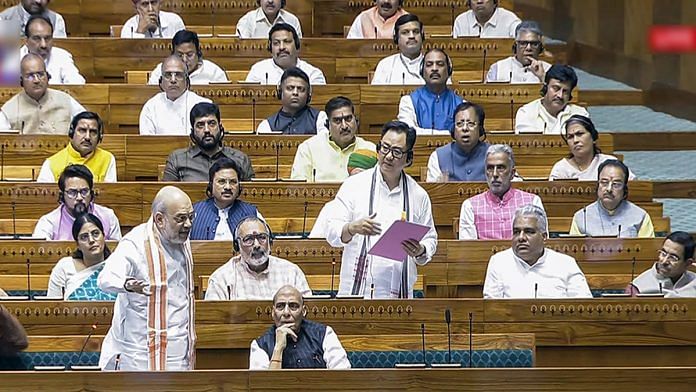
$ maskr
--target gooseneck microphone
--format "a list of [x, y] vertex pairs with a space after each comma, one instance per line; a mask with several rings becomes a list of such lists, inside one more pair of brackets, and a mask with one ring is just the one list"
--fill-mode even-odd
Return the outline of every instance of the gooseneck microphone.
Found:
[[306, 201], [305, 200], [304, 205], [303, 221], [302, 226], [302, 234], [301, 238], [303, 239], [307, 239], [308, 237], [308, 233], [306, 232], [306, 228], [308, 209], [308, 202]]
[[19, 236], [16, 229], [16, 202], [13, 201], [11, 204], [12, 210], [12, 214], [13, 234], [13, 239], [17, 240], [18, 238], [19, 240]]
[[535, 283], [534, 286], [534, 299], [537, 299], [538, 287], [538, 283]]
[[4, 141], [1, 146], [0, 144], [0, 181], [4, 181], [4, 160], [5, 146]]
[[515, 125], [514, 104], [514, 99], [511, 98], [510, 103], [510, 110], [511, 128], [514, 133]]
[[31, 283], [30, 260], [28, 257], [26, 261], [27, 279], [27, 288], [28, 300], [32, 300]]
[[422, 346], [423, 362], [425, 365], [426, 368], [428, 366], [427, 362], [426, 353], [425, 334], [425, 327], [424, 323], [421, 323], [421, 328]]
[[445, 310], [445, 321], [447, 325], [448, 348], [448, 355], [447, 364], [451, 363], [452, 358], [451, 357], [451, 312], [449, 308]]
[[482, 83], [484, 83], [486, 79], [485, 77], [486, 73], [486, 64], [487, 52], [487, 48], [484, 48], [483, 53], [482, 75], [481, 77]]
[[632, 259], [631, 275], [631, 279], [630, 284], [632, 284], [632, 283], [635, 278], [635, 266], [636, 260], [634, 256]]
[[72, 369], [76, 366], [80, 366], [80, 361], [87, 344], [91, 338], [94, 332], [96, 331], [98, 323], [96, 321], [91, 327], [89, 333], [84, 342], [76, 360], [70, 367]]
[[472, 362], [473, 356], [473, 341], [472, 337], [473, 333], [473, 314], [474, 313], [470, 312], [468, 313], [469, 321], [469, 368], [472, 368], [473, 360]]
[[279, 171], [279, 152], [280, 146], [278, 141], [276, 141], [275, 150], [275, 172], [276, 176], [275, 177], [275, 181], [279, 181], [280, 180]]
[[254, 97], [252, 97], [252, 130], [251, 128], [252, 133], [256, 134], [257, 133], [256, 118], [256, 98]]
[[335, 273], [336, 261], [334, 257], [332, 260], [332, 271], [331, 276], [330, 291], [330, 295], [332, 299], [335, 299], [336, 297], [336, 293], [334, 290], [334, 283]]

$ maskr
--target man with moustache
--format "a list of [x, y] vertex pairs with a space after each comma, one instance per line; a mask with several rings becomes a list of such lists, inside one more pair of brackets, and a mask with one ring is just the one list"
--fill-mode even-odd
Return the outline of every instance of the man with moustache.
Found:
[[92, 173], [96, 182], [117, 182], [116, 162], [113, 154], [99, 147], [103, 137], [103, 123], [98, 114], [91, 112], [82, 112], [73, 118], [68, 135], [71, 142], [62, 150], [56, 153], [44, 161], [36, 181], [41, 182], [55, 182], [67, 165], [84, 164]]
[[183, 191], [173, 186], [164, 186], [157, 194], [152, 202], [151, 215], [146, 222], [135, 227], [119, 242], [117, 247], [107, 259], [98, 279], [98, 288], [105, 292], [117, 294], [111, 326], [102, 343], [99, 365], [101, 369], [132, 371], [166, 371], [193, 370], [195, 366], [195, 348], [196, 338], [194, 308], [194, 272], [189, 236], [194, 214], [190, 199]]
[[236, 25], [236, 28], [239, 38], [248, 39], [261, 39], [266, 38], [271, 27], [278, 23], [285, 23], [291, 25], [296, 31], [299, 38], [302, 38], [302, 32], [300, 22], [296, 16], [284, 9], [286, 5], [286, 0], [257, 0], [256, 2], [259, 7], [248, 12], [240, 18]]
[[589, 118], [589, 114], [585, 108], [569, 103], [572, 98], [572, 92], [577, 85], [578, 80], [575, 72], [571, 66], [557, 64], [550, 67], [544, 78], [544, 84], [540, 92], [542, 97], [523, 106], [518, 109], [515, 120], [515, 134], [538, 133], [560, 135], [567, 120], [572, 116], [578, 114]]
[[573, 218], [570, 230], [570, 235], [605, 236], [615, 236], [621, 238], [650, 238], [655, 237], [654, 228], [649, 214], [643, 209], [628, 200], [628, 193], [629, 169], [624, 163], [615, 159], [609, 159], [600, 164], [598, 169], [597, 200], [576, 212]]
[[170, 12], [160, 11], [162, 0], [132, 0], [136, 14], [126, 21], [121, 30], [121, 38], [170, 38], [174, 36], [176, 32], [186, 29], [184, 23], [181, 17], [175, 13]]
[[[189, 72], [190, 83], [193, 85], [206, 85], [212, 83], [224, 83], [229, 81], [224, 70], [216, 64], [208, 59], [204, 59], [198, 35], [195, 32], [187, 30], [181, 30], [175, 34], [172, 40], [172, 55], [177, 55], [183, 60]], [[161, 67], [162, 65], [160, 62], [151, 73], [147, 84], [154, 85], [158, 85], [162, 75]]]
[[83, 106], [68, 94], [64, 92], [48, 88], [51, 76], [46, 70], [46, 65], [43, 58], [35, 54], [29, 53], [21, 60], [20, 66], [21, 72], [20, 81], [23, 91], [15, 95], [3, 105], [0, 114], [0, 130], [6, 130], [11, 129], [18, 130], [23, 134], [51, 134], [64, 135], [68, 133], [69, 126], [73, 117], [86, 110]]
[[298, 147], [292, 168], [291, 178], [313, 182], [320, 182], [341, 181], [348, 177], [347, 165], [350, 155], [355, 151], [360, 149], [375, 151], [375, 144], [356, 136], [359, 122], [355, 115], [352, 101], [348, 97], [338, 96], [328, 101], [325, 106], [325, 112], [329, 119], [327, 120], [329, 132], [320, 133], [302, 142]]
[[249, 157], [239, 150], [223, 145], [224, 131], [219, 108], [215, 103], [201, 102], [192, 107], [189, 117], [191, 128], [190, 137], [193, 145], [186, 148], [177, 149], [170, 154], [167, 160], [163, 177], [163, 181], [175, 181], [198, 182], [209, 181], [209, 172], [214, 163], [223, 157], [233, 160], [239, 169], [239, 181], [248, 181], [255, 175]]
[[513, 152], [510, 146], [502, 144], [496, 144], [488, 147], [485, 157], [485, 172], [489, 190], [483, 193], [474, 196], [464, 201], [461, 208], [459, 226], [459, 239], [512, 239], [512, 222], [516, 210], [524, 205], [531, 204], [543, 209], [542, 201], [538, 195], [522, 191], [511, 187], [511, 183], [516, 171]]
[[295, 287], [299, 290], [301, 296], [308, 296], [312, 294], [303, 271], [298, 266], [287, 260], [270, 255], [273, 238], [270, 230], [265, 221], [254, 215], [250, 215], [240, 221], [234, 231], [234, 250], [240, 254], [233, 257], [210, 276], [205, 296], [205, 300], [269, 300], [282, 287], [288, 285]]
[[53, 36], [56, 38], [67, 38], [66, 27], [64, 19], [61, 15], [48, 9], [49, 0], [20, 0], [19, 4], [15, 6], [7, 8], [0, 13], [0, 20], [10, 20], [18, 22], [20, 26], [20, 34], [24, 37], [26, 32], [25, 28], [29, 19], [33, 16], [39, 15], [47, 18], [55, 29]]
[[499, 0], [467, 0], [467, 6], [471, 9], [456, 17], [453, 28], [453, 38], [464, 37], [497, 38], [514, 38], [515, 27], [520, 23], [520, 19], [512, 12], [503, 8], [498, 6]]
[[486, 77], [486, 82], [508, 82], [512, 84], [535, 83], [541, 83], [545, 78], [545, 74], [552, 65], [539, 59], [544, 50], [543, 42], [543, 35], [540, 27], [537, 22], [531, 21], [524, 21], [517, 26], [515, 33], [515, 42], [513, 45], [513, 55], [505, 59], [499, 61], [491, 65]]
[[545, 247], [548, 230], [547, 218], [543, 209], [534, 205], [525, 205], [516, 210], [512, 224], [512, 247], [492, 256], [488, 264], [483, 291], [484, 299], [500, 299], [504, 298], [519, 299], [548, 298], [593, 298], [584, 275], [574, 258]]
[[375, 5], [359, 14], [355, 19], [349, 30], [347, 37], [349, 39], [391, 39], [396, 20], [407, 13], [403, 8], [403, 0], [375, 0]]
[[53, 26], [48, 18], [39, 15], [30, 17], [25, 27], [26, 43], [20, 50], [20, 58], [24, 57], [27, 53], [32, 53], [41, 56], [46, 64], [47, 71], [52, 77], [49, 81], [50, 84], [72, 84], [81, 85], [85, 84], [85, 79], [80, 73], [73, 60], [71, 53], [64, 49], [53, 46]]
[[103, 224], [106, 240], [119, 240], [121, 236], [120, 223], [113, 210], [98, 204], [94, 202], [93, 176], [89, 168], [83, 165], [76, 164], [67, 166], [60, 175], [58, 179], [59, 193], [59, 206], [39, 219], [31, 236], [51, 240], [73, 240], [72, 227], [76, 217], [83, 212], [88, 212], [98, 217]]
[[431, 48], [424, 56], [420, 74], [425, 79], [425, 86], [416, 89], [411, 94], [402, 96], [399, 105], [398, 119], [415, 128], [418, 134], [449, 134], [454, 126], [453, 120], [456, 107], [464, 101], [451, 89], [447, 88], [447, 82], [453, 71], [451, 60], [444, 50], [437, 48]]
[[351, 367], [347, 355], [334, 331], [331, 327], [305, 319], [307, 313], [307, 309], [303, 302], [302, 294], [293, 286], [289, 285], [280, 288], [273, 297], [273, 317], [274, 325], [263, 335], [252, 342], [250, 351], [249, 370], [313, 368], [338, 369], [347, 369]]
[[405, 14], [398, 18], [394, 26], [394, 33], [393, 38], [399, 49], [399, 53], [386, 57], [379, 62], [376, 68], [371, 84], [376, 85], [390, 85], [399, 84], [403, 85], [424, 84], [425, 82], [420, 71], [423, 59], [422, 48], [424, 41], [424, 35], [423, 24], [415, 14]]

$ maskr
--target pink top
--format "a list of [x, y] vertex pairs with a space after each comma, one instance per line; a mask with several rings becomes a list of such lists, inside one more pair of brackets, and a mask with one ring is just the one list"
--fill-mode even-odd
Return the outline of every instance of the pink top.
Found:
[[533, 200], [538, 196], [511, 187], [510, 190], [503, 196], [502, 200], [493, 194], [490, 190], [478, 195], [474, 196], [470, 199], [474, 214], [474, 220], [477, 233], [479, 239], [512, 239], [512, 224], [515, 212], [518, 208], [528, 204], [536, 204]]

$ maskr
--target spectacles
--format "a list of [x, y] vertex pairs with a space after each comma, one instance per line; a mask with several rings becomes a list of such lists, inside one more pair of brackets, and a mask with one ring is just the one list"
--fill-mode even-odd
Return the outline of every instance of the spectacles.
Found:
[[30, 81], [32, 81], [43, 80], [47, 78], [48, 74], [46, 71], [38, 71], [40, 72], [36, 72], [25, 74], [24, 78]]
[[477, 122], [465, 121], [461, 121], [456, 123], [456, 127], [459, 128], [464, 128], [470, 130], [474, 129], [478, 127], [478, 123]]
[[657, 251], [659, 259], [666, 259], [671, 262], [674, 263], [680, 261], [681, 258], [679, 256], [669, 253], [662, 249], [660, 249]]
[[81, 242], [87, 242], [91, 239], [97, 240], [101, 238], [102, 234], [101, 230], [95, 229], [88, 233], [82, 233], [78, 235], [78, 241]]
[[171, 80], [171, 79], [178, 80], [182, 80], [186, 77], [184, 72], [180, 72], [176, 71], [178, 72], [164, 72], [162, 76], [163, 76], [164, 79]]
[[64, 192], [67, 197], [71, 199], [75, 199], [78, 195], [78, 194], [84, 198], [85, 198], [90, 194], [91, 190], [88, 188], [83, 188], [81, 189], [69, 189]]
[[279, 302], [275, 304], [274, 305], [275, 310], [280, 312], [284, 311], [287, 306], [291, 311], [295, 311], [299, 310], [301, 306], [299, 303], [295, 302]]
[[177, 224], [181, 224], [185, 223], [188, 219], [188, 221], [193, 222], [195, 218], [195, 213], [192, 213], [187, 215], [187, 214], [176, 215], [172, 218]]
[[621, 182], [615, 182], [605, 181], [603, 180], [598, 183], [600, 187], [605, 189], [610, 187], [614, 190], [619, 190], [623, 188], [625, 183]]
[[385, 157], [389, 155], [390, 152], [394, 158], [398, 159], [402, 158], [405, 152], [400, 149], [392, 147], [382, 143], [379, 143], [379, 150]]
[[538, 49], [541, 45], [541, 41], [525, 41], [517, 40], [516, 42], [518, 46], [523, 48], [527, 46], [531, 46], [534, 49]]
[[226, 185], [236, 185], [238, 184], [238, 180], [236, 179], [231, 179], [233, 178], [228, 179], [224, 178], [221, 178], [217, 180], [216, 183], [218, 186], [223, 187]]
[[207, 128], [205, 127], [212, 128], [217, 128], [218, 126], [218, 121], [214, 119], [212, 119], [207, 121], [200, 121], [195, 123], [194, 125], [195, 129], [200, 130]]
[[242, 244], [246, 246], [251, 246], [258, 240], [259, 244], [263, 245], [267, 243], [269, 239], [269, 235], [266, 233], [261, 233], [257, 234], [252, 234], [245, 236], [241, 239]]

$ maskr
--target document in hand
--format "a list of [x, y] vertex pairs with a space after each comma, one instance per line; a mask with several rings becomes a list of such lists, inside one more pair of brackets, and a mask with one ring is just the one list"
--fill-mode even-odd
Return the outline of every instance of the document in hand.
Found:
[[401, 244], [404, 240], [413, 239], [418, 241], [422, 240], [425, 235], [430, 229], [430, 227], [406, 221], [397, 220], [393, 223], [368, 252], [368, 254], [398, 261], [402, 261], [406, 260], [407, 255]]

